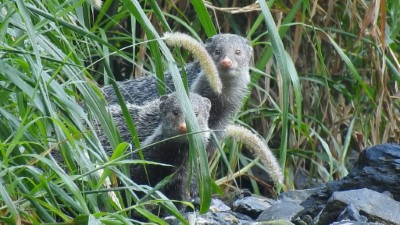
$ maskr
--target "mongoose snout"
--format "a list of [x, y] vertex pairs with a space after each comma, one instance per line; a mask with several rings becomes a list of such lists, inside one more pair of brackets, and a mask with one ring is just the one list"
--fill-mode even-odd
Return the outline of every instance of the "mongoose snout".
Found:
[[179, 123], [178, 129], [180, 134], [185, 134], [187, 131], [186, 123], [184, 122], [180, 122], [182, 123]]
[[232, 61], [229, 57], [225, 57], [221, 60], [221, 64], [224, 69], [229, 69], [232, 65]]

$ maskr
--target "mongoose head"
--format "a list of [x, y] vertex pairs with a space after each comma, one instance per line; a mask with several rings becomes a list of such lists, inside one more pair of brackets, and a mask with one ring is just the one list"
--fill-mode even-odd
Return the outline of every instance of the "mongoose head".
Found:
[[[162, 133], [167, 137], [173, 137], [182, 134], [186, 134], [187, 130], [185, 118], [178, 99], [175, 92], [168, 95], [162, 96], [160, 98], [160, 105], [159, 105], [161, 116], [160, 114], [162, 129]], [[194, 93], [190, 93], [189, 98], [194, 111], [200, 128], [200, 130], [209, 130], [208, 125], [209, 113], [211, 108], [211, 104], [210, 100], [199, 95]], [[187, 137], [183, 136], [177, 141], [187, 142]], [[204, 138], [207, 140], [209, 136], [209, 132], [205, 132]]]
[[[227, 78], [230, 79], [236, 76], [248, 75], [249, 66], [253, 55], [253, 50], [249, 42], [244, 38], [240, 36], [233, 34], [218, 34], [206, 40], [205, 45], [206, 49], [213, 59], [217, 67], [221, 79]], [[248, 72], [243, 73], [244, 69]]]

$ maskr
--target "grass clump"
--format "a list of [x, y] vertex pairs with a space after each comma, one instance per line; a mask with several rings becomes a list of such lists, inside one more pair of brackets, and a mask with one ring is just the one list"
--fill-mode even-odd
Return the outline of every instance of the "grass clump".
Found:
[[[154, 189], [137, 185], [129, 179], [130, 144], [141, 147], [136, 138], [130, 143], [121, 143], [118, 132], [106, 108], [106, 104], [99, 87], [104, 84], [114, 85], [116, 81], [154, 74], [159, 78], [159, 91], [163, 90], [163, 74], [166, 69], [171, 71], [182, 102], [189, 103], [177, 67], [192, 60], [190, 52], [171, 54], [159, 35], [170, 31], [186, 33], [200, 41], [219, 32], [228, 32], [246, 36], [254, 48], [254, 65], [251, 70], [252, 82], [249, 95], [234, 122], [258, 134], [277, 156], [285, 177], [281, 190], [302, 188], [344, 177], [360, 151], [369, 145], [400, 141], [398, 87], [400, 76], [399, 50], [400, 38], [400, 6], [397, 0], [381, 1], [380, 5], [370, 4], [370, 1], [317, 2], [297, 1], [293, 4], [288, 1], [271, 1], [256, 3], [249, 1], [239, 1], [232, 4], [193, 2], [115, 1], [107, 0], [94, 9], [91, 1], [84, 1], [79, 4], [52, 0], [44, 2], [35, 0], [15, 1], [0, 2], [0, 221], [7, 224], [92, 222], [132, 224], [131, 214], [138, 213], [156, 223], [166, 224], [161, 219], [145, 210], [148, 202], [138, 197], [135, 191], [141, 189], [154, 194], [151, 202], [160, 202], [174, 215], [184, 221], [179, 212]], [[267, 171], [259, 161], [247, 155], [245, 147], [232, 140], [226, 140], [207, 165], [207, 157], [196, 149], [191, 149], [201, 160], [201, 164], [195, 172], [201, 175], [202, 213], [208, 208], [212, 178], [225, 191], [246, 186], [257, 194], [273, 195], [275, 191], [262, 176], [256, 176], [259, 171]], [[95, 133], [93, 121], [98, 121], [115, 152], [108, 157]], [[133, 121], [126, 115], [127, 124], [133, 137], [137, 137]], [[60, 164], [52, 156], [53, 151], [61, 151], [64, 163]], [[238, 176], [239, 171], [246, 174], [235, 180], [228, 178], [233, 174]], [[108, 189], [102, 185], [107, 178], [112, 182]], [[376, 17], [371, 17], [370, 10], [378, 12]], [[96, 172], [101, 169], [105, 171], [101, 176]], [[110, 197], [111, 190], [116, 194], [115, 198]], [[188, 112], [189, 117], [194, 118], [193, 112]], [[119, 99], [123, 110], [124, 101]]]

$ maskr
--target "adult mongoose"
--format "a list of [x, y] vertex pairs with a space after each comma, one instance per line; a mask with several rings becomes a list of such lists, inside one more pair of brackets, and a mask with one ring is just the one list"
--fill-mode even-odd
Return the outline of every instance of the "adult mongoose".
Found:
[[[143, 157], [146, 161], [150, 161], [170, 165], [166, 166], [150, 164], [135, 164], [131, 165], [131, 179], [138, 184], [148, 185], [153, 187], [163, 179], [169, 175], [174, 174], [168, 184], [163, 187], [162, 191], [168, 198], [176, 200], [189, 200], [189, 190], [188, 186], [189, 180], [189, 142], [186, 134], [187, 133], [185, 119], [178, 100], [175, 93], [165, 96], [159, 98], [159, 124], [152, 134], [143, 141], [142, 148]], [[201, 131], [208, 131], [208, 126], [209, 113], [211, 105], [210, 101], [206, 98], [194, 93], [190, 93], [189, 97]], [[200, 134], [206, 145], [209, 137], [209, 132], [205, 132]], [[133, 159], [139, 159], [138, 153], [133, 155]], [[141, 127], [137, 128], [140, 132]]]
[[[206, 41], [204, 46], [214, 61], [218, 70], [218, 74], [222, 82], [222, 94], [216, 94], [212, 89], [198, 62], [189, 63], [185, 68], [189, 85], [191, 91], [197, 93], [211, 100], [211, 108], [209, 122], [209, 128], [213, 130], [224, 130], [235, 113], [237, 113], [247, 92], [247, 86], [250, 82], [249, 67], [253, 52], [252, 48], [247, 40], [240, 36], [232, 34], [217, 34]], [[133, 104], [138, 104], [158, 98], [158, 94], [156, 86], [156, 77], [152, 76], [131, 80], [119, 83], [119, 87], [126, 102]], [[109, 104], [116, 104], [117, 100], [113, 89], [110, 85], [103, 88], [104, 94]], [[165, 75], [167, 90], [169, 92], [174, 90], [171, 75], [167, 72]], [[217, 137], [221, 139], [222, 133], [217, 131]]]

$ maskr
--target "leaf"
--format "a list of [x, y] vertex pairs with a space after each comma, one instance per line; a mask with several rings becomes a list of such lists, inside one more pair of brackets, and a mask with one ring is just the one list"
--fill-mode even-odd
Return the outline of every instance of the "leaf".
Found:
[[[185, 118], [186, 118], [189, 133], [198, 133], [200, 130], [195, 116], [181, 78], [180, 73], [176, 65], [176, 63], [171, 53], [165, 43], [161, 40], [159, 35], [141, 8], [140, 4], [135, 0], [121, 0], [126, 7], [135, 17], [141, 24], [147, 35], [154, 38], [168, 62], [168, 70], [171, 72], [173, 84], [174, 84], [178, 99], [181, 104]], [[212, 189], [210, 173], [208, 169], [208, 157], [205, 150], [205, 146], [201, 139], [201, 135], [190, 135], [189, 140], [190, 146], [189, 150], [191, 155], [196, 157], [192, 157], [193, 165], [197, 165], [196, 169], [199, 187], [199, 192], [201, 201], [200, 206], [200, 213], [205, 213], [207, 212], [211, 202], [211, 197]]]
[[14, 204], [5, 187], [3, 186], [4, 182], [2, 178], [0, 176], [0, 195], [3, 202], [4, 200], [4, 202], [7, 207], [7, 209], [11, 215], [10, 221], [12, 218], [12, 222], [15, 224], [21, 224], [21, 219], [15, 204]]
[[197, 13], [198, 18], [200, 21], [208, 37], [210, 37], [216, 34], [217, 34], [216, 30], [212, 22], [208, 12], [202, 0], [191, 0], [193, 6]]

